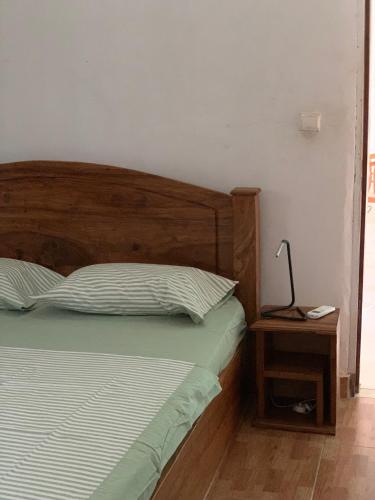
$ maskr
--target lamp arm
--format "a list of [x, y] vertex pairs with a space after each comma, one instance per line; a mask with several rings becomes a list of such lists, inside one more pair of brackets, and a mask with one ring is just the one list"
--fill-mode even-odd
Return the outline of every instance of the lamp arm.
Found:
[[264, 318], [272, 318], [287, 319], [297, 321], [306, 321], [307, 317], [303, 311], [298, 307], [295, 308], [299, 316], [297, 317], [286, 317], [281, 315], [273, 314], [278, 312], [291, 309], [294, 305], [295, 301], [295, 294], [293, 273], [291, 256], [290, 243], [288, 240], [282, 240], [281, 244], [276, 254], [276, 257], [279, 257], [282, 249], [282, 245], [285, 244], [287, 248], [288, 264], [290, 281], [291, 293], [291, 301], [289, 305], [281, 307], [276, 308], [262, 312], [261, 315]]
[[290, 244], [288, 240], [283, 240], [283, 241], [286, 245], [287, 249], [288, 263], [290, 280], [291, 292], [291, 303], [287, 306], [288, 308], [293, 306], [295, 302], [295, 293], [294, 284], [293, 273], [291, 255]]

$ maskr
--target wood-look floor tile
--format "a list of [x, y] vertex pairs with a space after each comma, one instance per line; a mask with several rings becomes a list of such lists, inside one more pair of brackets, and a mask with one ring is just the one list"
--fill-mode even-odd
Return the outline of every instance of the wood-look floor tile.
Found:
[[312, 500], [375, 500], [375, 399], [357, 398], [340, 401], [338, 415], [337, 435], [333, 437], [261, 429], [252, 427], [250, 417], [245, 420], [221, 468], [207, 500]]
[[370, 500], [375, 499], [375, 448], [369, 448], [357, 446], [349, 446], [333, 440], [328, 440], [324, 448], [323, 452], [315, 489], [314, 500]]
[[335, 438], [329, 438], [353, 446], [375, 447], [375, 399], [369, 398], [357, 398], [359, 397], [348, 400], [342, 400], [339, 406], [337, 432]]
[[251, 427], [250, 422], [245, 422], [223, 465], [218, 478], [208, 498], [212, 500], [246, 500], [250, 499], [269, 500], [310, 500], [325, 439], [321, 436], [268, 430], [262, 430]]

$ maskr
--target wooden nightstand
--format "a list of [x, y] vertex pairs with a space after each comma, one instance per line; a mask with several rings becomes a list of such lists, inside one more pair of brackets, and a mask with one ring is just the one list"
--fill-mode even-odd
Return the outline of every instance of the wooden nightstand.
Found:
[[[254, 425], [271, 428], [308, 432], [335, 434], [336, 418], [338, 346], [339, 310], [318, 320], [294, 321], [275, 319], [259, 319], [251, 325], [250, 332], [256, 335], [257, 412]], [[288, 404], [306, 399], [316, 399], [316, 409], [311, 413], [306, 415], [295, 413]], [[315, 308], [312, 306], [300, 308], [305, 311]], [[264, 306], [265, 311], [273, 306]]]

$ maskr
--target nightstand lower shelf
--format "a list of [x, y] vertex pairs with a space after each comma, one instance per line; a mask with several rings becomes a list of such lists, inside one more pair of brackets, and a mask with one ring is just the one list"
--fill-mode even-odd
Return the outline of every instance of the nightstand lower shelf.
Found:
[[324, 420], [324, 385], [325, 357], [321, 355], [278, 351], [273, 351], [266, 362], [264, 367], [263, 376], [265, 380], [274, 380], [276, 379], [309, 382], [315, 386], [315, 394], [316, 410], [308, 415], [302, 415], [295, 412], [290, 408], [271, 408], [268, 412], [270, 418], [273, 410], [276, 415], [277, 419], [286, 418], [290, 421], [294, 421], [297, 426], [301, 419], [301, 426], [304, 421], [309, 420], [319, 428], [323, 426]]

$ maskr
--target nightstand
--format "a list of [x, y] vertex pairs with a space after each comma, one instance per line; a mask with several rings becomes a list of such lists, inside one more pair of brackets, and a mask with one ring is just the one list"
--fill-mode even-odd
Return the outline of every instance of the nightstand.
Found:
[[[259, 319], [250, 326], [250, 334], [256, 335], [256, 357], [257, 411], [254, 425], [264, 427], [288, 430], [329, 434], [335, 434], [336, 420], [338, 346], [339, 318], [339, 309], [319, 320], [293, 321], [277, 319]], [[316, 403], [315, 410], [308, 414], [295, 413], [292, 408], [294, 402], [313, 399]], [[300, 308], [305, 312], [315, 308], [312, 306]], [[265, 306], [265, 311], [273, 306]]]

